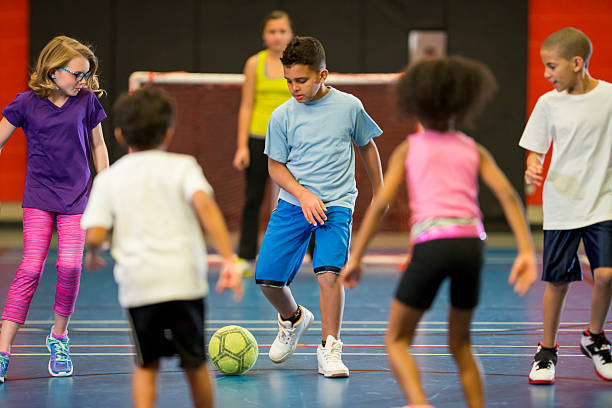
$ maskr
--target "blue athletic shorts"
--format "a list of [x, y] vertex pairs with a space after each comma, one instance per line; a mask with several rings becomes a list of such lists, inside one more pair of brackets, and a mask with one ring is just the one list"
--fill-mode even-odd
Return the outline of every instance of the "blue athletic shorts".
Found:
[[612, 221], [605, 221], [577, 229], [567, 230], [544, 230], [543, 267], [542, 280], [552, 282], [569, 282], [582, 280], [582, 272], [577, 252], [581, 238], [592, 270], [601, 267], [612, 267]]
[[328, 207], [326, 213], [327, 219], [323, 225], [315, 226], [308, 223], [303, 214], [301, 207], [289, 203], [280, 199], [277, 207], [272, 214], [265, 233], [257, 261], [255, 275], [256, 283], [270, 286], [281, 287], [288, 285], [293, 281], [302, 263], [311, 236], [314, 232], [315, 242], [313, 257], [313, 267], [315, 273], [328, 272], [338, 273], [347, 262], [352, 224], [352, 211], [348, 208], [337, 206]]

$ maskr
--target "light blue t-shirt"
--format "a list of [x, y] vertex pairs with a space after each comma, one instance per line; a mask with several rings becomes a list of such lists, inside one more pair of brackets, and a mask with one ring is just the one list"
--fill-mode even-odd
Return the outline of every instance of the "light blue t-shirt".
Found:
[[[358, 146], [364, 146], [374, 137], [381, 135], [382, 131], [366, 112], [360, 100], [350, 94], [331, 88], [325, 96], [315, 101], [300, 103], [293, 98], [281, 105], [273, 112], [268, 124], [264, 153], [274, 160], [285, 164], [298, 183], [320, 198], [326, 206], [340, 206], [353, 209], [357, 195], [355, 176], [355, 157], [353, 142]], [[279, 198], [298, 206], [300, 201], [287, 191], [281, 188]]]

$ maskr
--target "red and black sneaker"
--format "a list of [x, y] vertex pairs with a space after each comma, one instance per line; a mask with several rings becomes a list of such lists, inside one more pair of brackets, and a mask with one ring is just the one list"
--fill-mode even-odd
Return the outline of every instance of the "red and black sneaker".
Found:
[[557, 362], [558, 344], [556, 344], [554, 348], [544, 348], [540, 342], [536, 353], [534, 357], [534, 362], [528, 378], [530, 384], [534, 384], [547, 385], [555, 383], [555, 366]]
[[584, 331], [580, 341], [580, 348], [584, 355], [593, 360], [595, 370], [598, 376], [607, 381], [612, 381], [612, 356], [610, 348], [611, 344], [605, 336], [605, 332], [603, 331], [599, 334], [592, 334], [588, 329]]

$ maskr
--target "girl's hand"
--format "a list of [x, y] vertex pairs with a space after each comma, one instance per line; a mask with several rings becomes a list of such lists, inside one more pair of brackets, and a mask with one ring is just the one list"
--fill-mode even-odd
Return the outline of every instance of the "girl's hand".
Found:
[[352, 256], [347, 263], [341, 271], [339, 277], [340, 284], [344, 285], [344, 287], [349, 289], [357, 286], [361, 279], [362, 271], [361, 264], [357, 262], [353, 261]]
[[220, 293], [226, 289], [230, 289], [234, 291], [234, 301], [240, 301], [243, 295], [242, 276], [236, 264], [236, 258], [231, 261], [224, 261], [220, 275], [216, 285], [216, 291]]
[[519, 253], [516, 258], [512, 267], [508, 280], [509, 284], [514, 285], [514, 291], [520, 295], [524, 295], [536, 279], [537, 271], [536, 260], [534, 254], [531, 252], [526, 252], [524, 253]]
[[325, 220], [327, 219], [325, 212], [327, 210], [324, 204], [320, 198], [310, 192], [306, 190], [300, 197], [297, 197], [300, 203], [304, 216], [309, 223], [314, 226], [323, 225]]
[[106, 266], [106, 262], [97, 252], [93, 251], [86, 251], [85, 264], [86, 270], [91, 271], [96, 271]]
[[249, 166], [250, 162], [249, 149], [247, 148], [238, 148], [236, 151], [233, 161], [233, 166], [238, 170], [243, 170], [247, 168]]

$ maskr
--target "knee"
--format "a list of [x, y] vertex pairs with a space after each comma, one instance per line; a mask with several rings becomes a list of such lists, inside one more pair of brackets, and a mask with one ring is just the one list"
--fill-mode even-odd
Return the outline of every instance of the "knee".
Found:
[[338, 278], [338, 274], [334, 272], [330, 271], [323, 271], [317, 274], [317, 278], [321, 289], [333, 289], [340, 285]]
[[567, 292], [569, 287], [569, 283], [567, 282], [548, 282], [547, 286], [549, 290], [558, 294], [565, 295]]
[[396, 347], [408, 348], [411, 344], [413, 337], [414, 333], [404, 333], [397, 331], [387, 331], [385, 338], [385, 345], [388, 349], [392, 349]]
[[608, 286], [612, 285], [612, 268], [598, 268], [593, 271], [594, 279], [594, 284], [597, 286], [609, 287]]
[[449, 339], [449, 348], [452, 355], [456, 358], [467, 350], [469, 352], [471, 352], [471, 344], [469, 336], [450, 336]]
[[58, 271], [72, 275], [80, 275], [82, 267], [82, 258], [74, 259], [64, 259], [58, 258], [56, 266]]

